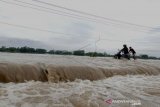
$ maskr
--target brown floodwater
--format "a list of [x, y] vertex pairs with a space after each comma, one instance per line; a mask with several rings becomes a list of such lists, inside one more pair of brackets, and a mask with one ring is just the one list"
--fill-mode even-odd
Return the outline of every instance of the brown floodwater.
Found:
[[69, 56], [48, 55], [34, 54], [0, 53], [0, 82], [0, 107], [160, 107], [160, 60], [141, 60], [139, 59], [135, 61], [133, 60], [130, 61], [126, 60], [118, 60], [111, 58], [96, 57], [96, 58], [91, 57]]

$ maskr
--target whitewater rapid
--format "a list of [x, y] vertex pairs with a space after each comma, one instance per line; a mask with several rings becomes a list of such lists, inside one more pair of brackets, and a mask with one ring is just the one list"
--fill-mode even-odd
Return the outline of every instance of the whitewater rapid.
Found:
[[[160, 60], [141, 60], [139, 59], [135, 61], [133, 60], [130, 61], [126, 60], [116, 60], [112, 58], [106, 58], [100, 57], [94, 58], [90, 57], [68, 56], [46, 55], [28, 54], [20, 54], [0, 53], [0, 75], [4, 76], [8, 78], [9, 77], [5, 75], [10, 75], [7, 83], [0, 83], [0, 107], [160, 107], [160, 74], [159, 76], [160, 68]], [[134, 105], [130, 103], [116, 103], [112, 102], [110, 105], [107, 101], [109, 100], [123, 100], [132, 101], [130, 100], [140, 101], [140, 105]], [[6, 70], [8, 73], [4, 74]], [[13, 80], [13, 82], [9, 82], [9, 81]], [[21, 82], [19, 83], [13, 83], [15, 82]], [[22, 80], [27, 79], [24, 81]], [[12, 73], [12, 75], [9, 74]]]
[[10, 83], [4, 84], [0, 83], [0, 107], [134, 107], [136, 106], [125, 103], [111, 104], [106, 103], [106, 100], [110, 99], [119, 100], [138, 100], [142, 101], [140, 107], [159, 107], [160, 103], [160, 80], [159, 76], [133, 76], [127, 75], [129, 76], [116, 76], [103, 80], [94, 81], [92, 82], [88, 80], [75, 80], [74, 82], [70, 82], [64, 83], [65, 82], [55, 83], [48, 83], [31, 81], [24, 83], [14, 84], [16, 83]]

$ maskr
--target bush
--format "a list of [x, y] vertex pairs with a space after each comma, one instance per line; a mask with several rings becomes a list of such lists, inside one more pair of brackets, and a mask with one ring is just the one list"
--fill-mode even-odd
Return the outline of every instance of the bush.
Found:
[[77, 50], [73, 52], [73, 55], [82, 56], [86, 55], [85, 54], [85, 51], [83, 50]]
[[149, 58], [148, 55], [144, 54], [139, 56], [141, 57], [140, 58], [144, 59], [148, 59]]
[[47, 52], [45, 49], [36, 49], [36, 53], [43, 54]]

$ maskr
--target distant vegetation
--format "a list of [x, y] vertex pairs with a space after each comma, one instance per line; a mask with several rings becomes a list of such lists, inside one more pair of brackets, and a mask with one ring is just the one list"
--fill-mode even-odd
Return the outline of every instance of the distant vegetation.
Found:
[[[4, 46], [3, 45], [0, 49], [0, 52], [4, 52], [19, 53], [25, 53], [40, 54], [49, 54], [64, 55], [72, 55], [83, 56], [98, 57], [112, 57], [114, 56], [106, 53], [107, 52], [102, 53], [98, 52], [86, 52], [83, 50], [68, 51], [66, 50], [50, 50], [48, 51], [45, 49], [38, 48], [34, 49], [36, 48], [26, 47], [28, 46], [22, 47], [16, 47], [18, 48], [14, 47], [8, 47], [8, 48]], [[145, 54], [137, 56], [137, 58], [142, 59], [160, 59], [160, 58], [155, 57], [153, 56], [149, 56]]]
[[142, 59], [159, 59], [160, 61], [160, 57], [158, 58], [153, 56], [149, 56], [145, 54], [143, 54], [138, 56], [137, 57], [137, 58]]

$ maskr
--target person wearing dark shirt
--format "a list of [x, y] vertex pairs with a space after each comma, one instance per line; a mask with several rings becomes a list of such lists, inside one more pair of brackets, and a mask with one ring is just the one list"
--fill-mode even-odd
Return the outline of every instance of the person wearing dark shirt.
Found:
[[121, 52], [122, 51], [118, 50], [118, 53], [114, 55], [114, 58], [117, 59], [121, 59], [122, 55], [121, 56]]
[[130, 59], [129, 51], [127, 45], [124, 44], [123, 46], [123, 50], [122, 48], [120, 52], [122, 52], [124, 57], [125, 58]]
[[129, 52], [132, 53], [134, 61], [136, 58], [136, 54], [135, 50], [131, 47], [129, 47]]

